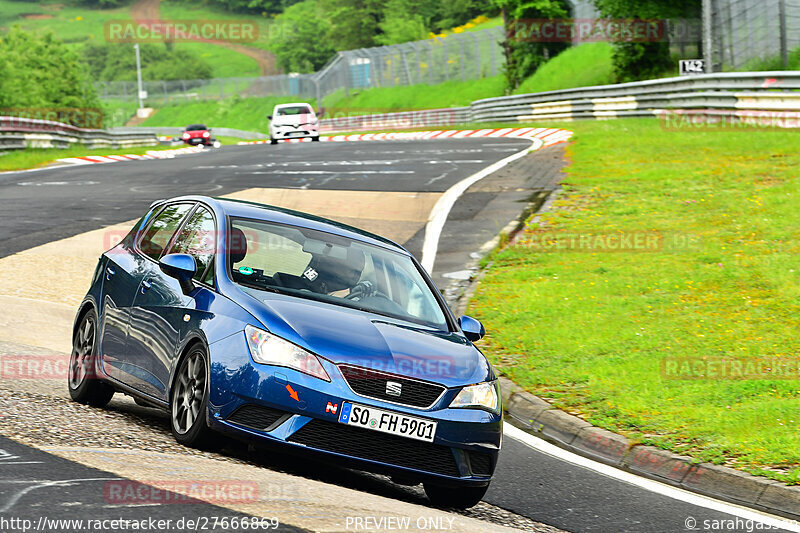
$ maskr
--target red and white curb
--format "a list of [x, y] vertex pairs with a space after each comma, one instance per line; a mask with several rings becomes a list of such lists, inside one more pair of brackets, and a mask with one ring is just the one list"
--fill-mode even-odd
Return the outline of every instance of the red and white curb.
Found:
[[57, 159], [58, 162], [75, 165], [79, 165], [103, 163], [112, 163], [124, 161], [138, 160], [165, 159], [173, 158], [177, 155], [196, 153], [203, 151], [203, 147], [187, 147], [177, 149], [160, 151], [152, 150], [140, 155], [136, 154], [111, 155], [103, 156], [87, 156]]
[[[432, 140], [470, 138], [525, 138], [529, 139], [536, 138], [541, 140], [544, 146], [550, 146], [561, 142], [565, 142], [572, 136], [572, 132], [567, 130], [550, 128], [503, 128], [499, 129], [463, 130], [442, 130], [407, 132], [397, 132], [366, 134], [336, 135], [320, 137], [320, 141], [337, 142], [362, 141], [397, 140]], [[268, 139], [258, 141], [245, 141], [236, 143], [240, 145], [255, 144], [265, 144], [270, 142]], [[287, 139], [279, 142], [311, 142], [311, 138]]]

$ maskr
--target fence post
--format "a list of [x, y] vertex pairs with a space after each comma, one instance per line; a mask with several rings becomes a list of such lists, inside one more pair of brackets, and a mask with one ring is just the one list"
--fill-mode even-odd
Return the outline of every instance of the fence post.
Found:
[[429, 56], [428, 72], [429, 84], [434, 84], [434, 66], [433, 43], [436, 41], [431, 41], [428, 46]]
[[706, 70], [707, 73], [711, 73], [714, 71], [713, 64], [713, 37], [712, 4], [712, 0], [702, 0], [703, 37], [703, 56], [705, 60]]
[[783, 68], [788, 69], [789, 65], [787, 41], [787, 34], [786, 19], [787, 15], [786, 10], [786, 0], [779, 0], [778, 4], [779, 16], [779, 29], [780, 49]]

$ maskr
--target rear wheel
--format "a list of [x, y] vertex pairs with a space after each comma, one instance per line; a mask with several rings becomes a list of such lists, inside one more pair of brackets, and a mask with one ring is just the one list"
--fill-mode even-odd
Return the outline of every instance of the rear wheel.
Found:
[[171, 426], [173, 435], [178, 442], [186, 446], [205, 449], [213, 447], [215, 439], [214, 433], [208, 426], [206, 420], [207, 405], [209, 392], [208, 374], [208, 358], [205, 350], [201, 345], [194, 346], [187, 356], [182, 361], [175, 379], [171, 399]]
[[96, 407], [105, 407], [114, 395], [114, 389], [97, 378], [96, 373], [97, 341], [98, 337], [97, 318], [94, 310], [90, 310], [82, 318], [73, 336], [73, 343], [68, 372], [68, 387], [71, 399], [79, 403], [86, 404]]
[[424, 489], [427, 496], [431, 503], [437, 507], [462, 509], [466, 509], [474, 506], [481, 501], [488, 489], [488, 485], [480, 487], [467, 486], [461, 487], [443, 486], [430, 483], [424, 483]]
[[274, 145], [278, 143], [277, 139], [275, 139], [271, 137], [270, 138], [270, 144]]
[[320, 138], [319, 136], [315, 136], [311, 138], [312, 142], [317, 142], [321, 139]]

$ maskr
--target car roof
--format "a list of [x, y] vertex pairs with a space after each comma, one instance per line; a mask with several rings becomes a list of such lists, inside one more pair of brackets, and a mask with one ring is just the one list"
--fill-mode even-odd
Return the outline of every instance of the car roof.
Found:
[[233, 199], [193, 195], [179, 197], [163, 200], [156, 203], [170, 203], [176, 201], [199, 201], [205, 203], [229, 216], [272, 222], [316, 230], [375, 245], [408, 255], [411, 254], [398, 244], [386, 238], [346, 224], [307, 213], [271, 205]]

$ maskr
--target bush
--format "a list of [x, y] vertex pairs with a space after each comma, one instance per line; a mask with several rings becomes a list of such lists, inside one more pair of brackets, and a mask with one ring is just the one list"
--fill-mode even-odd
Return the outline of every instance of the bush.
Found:
[[[179, 80], [208, 79], [212, 77], [212, 67], [196, 54], [186, 50], [175, 50], [170, 45], [142, 44], [140, 48], [143, 80]], [[84, 45], [83, 55], [89, 66], [90, 72], [95, 79], [105, 81], [136, 81], [136, 61], [133, 46], [114, 44]]]
[[51, 34], [40, 35], [26, 32], [14, 26], [7, 35], [0, 37], [0, 108], [99, 108], [99, 101], [84, 65], [76, 54]]

